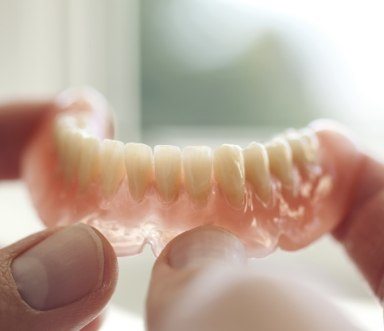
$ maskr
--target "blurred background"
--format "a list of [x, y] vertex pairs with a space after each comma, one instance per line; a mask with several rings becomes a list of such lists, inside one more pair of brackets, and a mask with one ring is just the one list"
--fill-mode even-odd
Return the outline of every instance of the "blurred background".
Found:
[[[70, 86], [92, 85], [106, 95], [117, 115], [118, 137], [126, 141], [143, 141], [149, 144], [175, 143], [180, 145], [205, 143], [213, 146], [224, 142], [244, 145], [252, 140], [261, 139], [287, 127], [300, 127], [319, 117], [333, 118], [350, 127], [368, 148], [379, 155], [383, 153], [384, 123], [384, 43], [382, 35], [384, 28], [384, 3], [380, 0], [351, 1], [343, 0], [281, 0], [55, 0], [0, 0], [0, 100], [24, 96], [36, 97], [54, 93]], [[341, 308], [366, 330], [382, 330], [382, 313], [367, 288], [340, 248], [327, 237], [310, 248], [298, 253], [278, 253], [265, 259], [252, 262], [262, 271], [276, 272], [298, 277], [327, 292]], [[120, 280], [110, 313], [110, 320], [133, 324], [138, 331], [141, 326], [146, 288], [153, 259], [149, 251], [140, 256], [122, 259]], [[0, 217], [15, 220], [0, 231], [0, 243], [6, 244], [42, 228], [35, 214], [21, 183], [0, 183]], [[25, 206], [15, 209], [16, 204]]]

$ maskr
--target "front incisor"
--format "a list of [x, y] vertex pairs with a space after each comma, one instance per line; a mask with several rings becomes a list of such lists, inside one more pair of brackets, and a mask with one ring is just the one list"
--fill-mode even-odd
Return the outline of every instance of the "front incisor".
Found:
[[215, 178], [221, 190], [224, 194], [231, 205], [236, 208], [240, 208], [243, 204], [244, 200], [245, 178], [244, 163], [243, 156], [240, 146], [224, 144], [215, 150], [213, 165]]
[[181, 182], [181, 152], [179, 148], [175, 146], [165, 145], [159, 145], [154, 147], [154, 157], [155, 179], [155, 184], [158, 192], [161, 198], [164, 202], [168, 203], [172, 202], [177, 199], [179, 193]]
[[212, 163], [212, 152], [210, 148], [206, 146], [189, 146], [183, 149], [183, 160], [184, 180], [185, 188], [191, 198], [196, 202], [200, 204], [203, 204], [207, 202], [211, 189]]
[[131, 196], [135, 201], [140, 202], [143, 198], [148, 187], [153, 179], [153, 156], [152, 149], [148, 146], [144, 144], [138, 143], [128, 143], [125, 147], [125, 161], [128, 183], [129, 189]]
[[125, 175], [124, 154], [124, 144], [119, 141], [107, 139], [102, 141], [100, 151], [100, 170], [102, 190], [105, 196], [109, 196], [115, 193], [119, 186]]
[[285, 139], [277, 138], [267, 143], [266, 146], [270, 164], [270, 169], [273, 175], [277, 177], [281, 182], [285, 186], [290, 187], [293, 183], [293, 173], [292, 152], [288, 143]]
[[271, 188], [272, 190], [269, 168], [269, 160], [267, 152], [265, 146], [261, 144], [253, 142], [248, 147], [244, 149], [243, 153], [244, 157], [245, 171], [247, 181], [252, 185], [254, 191], [262, 201], [266, 203], [270, 201], [271, 195]]

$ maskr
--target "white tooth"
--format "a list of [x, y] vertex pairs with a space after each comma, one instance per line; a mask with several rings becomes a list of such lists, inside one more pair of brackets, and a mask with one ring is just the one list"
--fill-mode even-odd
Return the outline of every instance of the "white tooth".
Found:
[[94, 137], [84, 137], [83, 142], [81, 148], [79, 165], [78, 174], [79, 186], [80, 190], [87, 188], [90, 182], [95, 179], [98, 174], [100, 170], [100, 143], [98, 139]]
[[214, 155], [213, 168], [214, 166], [214, 176], [220, 188], [225, 195], [229, 203], [236, 208], [240, 208], [242, 206], [244, 198], [245, 181], [244, 164], [243, 155], [239, 146], [225, 144], [216, 149]]
[[304, 165], [308, 162], [307, 157], [306, 146], [307, 144], [297, 132], [293, 130], [290, 130], [284, 134], [284, 137], [287, 141], [291, 149], [292, 153], [293, 160], [299, 165]]
[[75, 119], [71, 116], [65, 116], [61, 115], [56, 118], [55, 122], [54, 133], [54, 137], [57, 149], [58, 155], [60, 160], [66, 159], [68, 150], [68, 137], [74, 132], [81, 132], [75, 124]]
[[152, 149], [148, 146], [144, 144], [136, 143], [128, 143], [125, 147], [125, 162], [128, 181], [129, 190], [132, 197], [135, 201], [140, 202], [143, 198], [148, 187], [153, 179], [153, 156]]
[[261, 144], [253, 142], [243, 151], [245, 168], [246, 179], [252, 184], [254, 190], [261, 200], [265, 202], [269, 202], [271, 195], [271, 188], [272, 190], [269, 168], [269, 161], [267, 152], [265, 147]]
[[154, 156], [155, 178], [156, 187], [160, 195], [164, 202], [171, 202], [175, 200], [178, 196], [181, 183], [181, 152], [179, 148], [175, 146], [165, 145], [159, 145], [154, 147]]
[[124, 144], [119, 141], [107, 139], [104, 139], [101, 144], [100, 153], [100, 167], [101, 183], [103, 192], [106, 196], [110, 196], [116, 192], [119, 186], [125, 175], [124, 154]]
[[312, 130], [308, 128], [305, 128], [298, 131], [300, 138], [300, 139], [303, 143], [305, 153], [305, 159], [309, 162], [315, 162], [316, 160], [319, 144], [318, 139], [316, 133]]
[[61, 153], [61, 157], [62, 161], [61, 161], [65, 176], [67, 180], [72, 180], [77, 172], [80, 156], [81, 147], [84, 139], [83, 134], [81, 131], [73, 129], [65, 129], [63, 135], [63, 142], [61, 148], [62, 149]]
[[210, 148], [206, 146], [188, 146], [183, 149], [183, 164], [185, 188], [188, 193], [193, 200], [198, 203], [204, 203], [206, 202], [211, 191], [212, 162], [212, 152]]
[[268, 153], [270, 163], [270, 167], [272, 174], [276, 176], [285, 186], [291, 186], [293, 181], [293, 171], [292, 156], [292, 152], [289, 145], [285, 139], [277, 138], [266, 144], [266, 148]]

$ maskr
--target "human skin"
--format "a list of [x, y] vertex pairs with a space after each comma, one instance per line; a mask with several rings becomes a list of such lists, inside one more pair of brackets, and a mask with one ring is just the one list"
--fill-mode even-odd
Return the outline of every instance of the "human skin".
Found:
[[[261, 277], [247, 269], [244, 250], [240, 241], [229, 233], [215, 227], [203, 227], [183, 234], [170, 242], [155, 263], [147, 303], [148, 331], [197, 330], [213, 330], [214, 324], [223, 331], [232, 330], [234, 325], [241, 326], [243, 330], [263, 329], [263, 316], [275, 316], [269, 319], [271, 330], [278, 329], [283, 317], [281, 311], [286, 312], [289, 306], [294, 304], [295, 308], [290, 315], [292, 319], [284, 324], [288, 331], [287, 324], [304, 327], [310, 325], [322, 326], [313, 312], [323, 299], [312, 293], [309, 302], [300, 302], [301, 288], [278, 280]], [[29, 330], [53, 329], [58, 330], [79, 330], [99, 315], [113, 292], [117, 277], [116, 258], [111, 247], [102, 235], [88, 226], [86, 232], [94, 230], [102, 245], [104, 256], [102, 265], [89, 265], [93, 272], [104, 275], [102, 285], [94, 288], [77, 300], [52, 309], [34, 309], [27, 301], [32, 302], [28, 294], [20, 295], [14, 273], [14, 261], [21, 255], [53, 235], [64, 230], [59, 228], [46, 230], [0, 250], [0, 325], [6, 329]], [[384, 294], [383, 274], [384, 266], [384, 248], [382, 244], [384, 236], [384, 167], [379, 161], [365, 155], [363, 165], [357, 180], [356, 193], [351, 200], [348, 214], [333, 234], [345, 247], [348, 253], [364, 275], [377, 297], [382, 301]], [[21, 153], [45, 112], [49, 111], [51, 105], [50, 101], [7, 105], [0, 108], [0, 179], [15, 179], [19, 177], [19, 162]], [[209, 293], [209, 309], [202, 311], [207, 301], [207, 293]], [[87, 329], [98, 328], [98, 321]], [[284, 292], [284, 300], [277, 294]], [[341, 319], [336, 323], [348, 323]], [[312, 304], [313, 310], [305, 309]], [[269, 304], [265, 305], [266, 297]]]

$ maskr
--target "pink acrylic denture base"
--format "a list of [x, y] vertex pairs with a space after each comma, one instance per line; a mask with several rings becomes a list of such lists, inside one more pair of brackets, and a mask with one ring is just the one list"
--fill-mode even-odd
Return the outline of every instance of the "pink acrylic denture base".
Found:
[[[192, 202], [182, 186], [178, 199], [169, 205], [161, 201], [153, 185], [149, 188], [143, 201], [139, 204], [130, 197], [126, 177], [122, 182], [116, 194], [106, 199], [101, 192], [99, 180], [93, 181], [85, 191], [79, 190], [76, 179], [69, 183], [62, 174], [54, 141], [54, 123], [58, 112], [76, 113], [79, 104], [91, 114], [92, 128], [93, 134], [101, 139], [110, 137], [110, 117], [103, 103], [96, 98], [88, 102], [87, 96], [75, 96], [66, 100], [65, 106], [59, 103], [56, 110], [49, 115], [26, 151], [23, 164], [23, 175], [31, 194], [32, 199], [43, 222], [49, 227], [69, 224], [81, 221], [96, 227], [111, 241], [118, 255], [130, 255], [140, 253], [146, 243], [150, 244], [156, 256], [168, 242], [178, 234], [203, 224], [212, 224], [225, 228], [239, 237], [246, 246], [249, 256], [253, 257], [264, 256], [272, 252], [277, 246], [290, 250], [301, 248], [333, 228], [340, 219], [345, 209], [358, 161], [350, 158], [355, 155], [353, 146], [346, 138], [335, 132], [324, 130], [317, 133], [320, 145], [318, 155], [319, 163], [308, 169], [299, 171], [295, 166], [296, 189], [283, 188], [278, 180], [273, 180], [273, 200], [267, 205], [262, 204], [247, 182], [244, 208], [236, 210], [229, 205], [215, 181], [207, 206], [197, 206]], [[348, 170], [342, 170], [349, 165]]]

